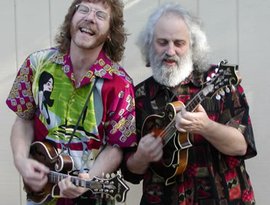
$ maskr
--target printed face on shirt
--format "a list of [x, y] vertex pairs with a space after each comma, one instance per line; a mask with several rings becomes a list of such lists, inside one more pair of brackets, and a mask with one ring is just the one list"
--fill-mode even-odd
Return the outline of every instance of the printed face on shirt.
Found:
[[47, 91], [52, 92], [53, 86], [53, 80], [51, 77], [43, 86], [43, 91]]
[[111, 11], [109, 7], [107, 7], [100, 1], [95, 3], [85, 2], [84, 1], [77, 5], [76, 6], [76, 11], [72, 19], [71, 26], [71, 39], [72, 37], [71, 43], [72, 45], [82, 49], [94, 49], [99, 47], [101, 48], [109, 35], [110, 21], [110, 15]]
[[173, 13], [169, 13], [164, 15], [159, 19], [157, 23], [154, 31], [154, 35], [153, 44], [150, 56], [150, 63], [153, 70], [153, 77], [160, 83], [164, 85], [172, 87], [177, 85], [187, 77], [189, 76], [193, 69], [192, 64], [192, 52], [190, 48], [189, 30], [182, 18], [177, 15]]

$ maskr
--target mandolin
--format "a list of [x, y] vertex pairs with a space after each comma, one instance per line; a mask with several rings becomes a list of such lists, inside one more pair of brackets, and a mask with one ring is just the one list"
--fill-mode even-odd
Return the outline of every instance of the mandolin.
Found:
[[182, 107], [185, 107], [186, 111], [193, 112], [196, 108], [207, 96], [212, 97], [215, 95], [219, 97], [218, 93], [230, 92], [230, 88], [239, 84], [240, 80], [236, 73], [238, 72], [238, 65], [227, 64], [227, 61], [221, 61], [218, 66], [212, 77], [206, 82], [201, 90], [185, 105], [181, 101], [177, 101], [169, 103], [165, 106], [165, 111], [161, 115], [156, 114], [150, 115], [144, 120], [142, 127], [141, 136], [144, 136], [149, 133], [153, 132], [155, 136], [162, 138], [163, 144], [163, 155], [162, 159], [158, 162], [153, 162], [150, 167], [155, 173], [165, 179], [165, 185], [169, 185], [174, 183], [176, 181], [174, 179], [176, 175], [182, 174], [185, 170], [188, 162], [188, 150], [192, 145], [190, 140], [189, 133], [176, 131], [175, 122], [175, 116], [177, 112], [180, 112]]
[[59, 191], [57, 183], [63, 179], [69, 176], [71, 177], [71, 182], [78, 186], [82, 187], [87, 188], [94, 194], [101, 194], [101, 196], [105, 196], [114, 199], [119, 202], [124, 202], [126, 198], [126, 195], [129, 190], [129, 188], [125, 182], [122, 179], [120, 174], [110, 174], [107, 178], [103, 178], [95, 177], [90, 180], [86, 180], [75, 176], [68, 175], [68, 173], [72, 171], [73, 167], [73, 162], [72, 158], [68, 155], [63, 154], [59, 154], [55, 148], [51, 143], [47, 141], [42, 142], [38, 141], [31, 144], [30, 151], [30, 157], [42, 163], [50, 168], [51, 170], [48, 175], [48, 182], [45, 186], [40, 192], [36, 192], [32, 191], [30, 187], [24, 184], [24, 189], [27, 194], [27, 199], [39, 204], [41, 204], [46, 201], [50, 197], [56, 197], [59, 195]]

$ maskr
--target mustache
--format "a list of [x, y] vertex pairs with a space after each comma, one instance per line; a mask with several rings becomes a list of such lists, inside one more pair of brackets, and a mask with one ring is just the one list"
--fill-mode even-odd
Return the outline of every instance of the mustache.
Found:
[[88, 22], [87, 21], [83, 21], [78, 24], [78, 28], [85, 28], [91, 31], [91, 32], [95, 32], [93, 33], [97, 32], [96, 28]]
[[177, 56], [178, 55], [171, 56], [166, 53], [165, 52], [162, 56], [162, 61], [173, 61], [177, 63], [178, 65], [181, 60], [181, 57]]

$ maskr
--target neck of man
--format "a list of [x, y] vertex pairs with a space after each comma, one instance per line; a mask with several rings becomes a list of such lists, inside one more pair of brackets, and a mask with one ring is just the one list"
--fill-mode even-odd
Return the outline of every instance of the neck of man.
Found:
[[71, 43], [70, 52], [70, 56], [72, 64], [76, 86], [78, 86], [79, 85], [81, 81], [89, 70], [89, 69], [96, 61], [101, 50], [103, 45], [100, 45], [100, 46], [93, 49], [86, 49], [80, 48]]
[[90, 48], [88, 49], [80, 48], [71, 43], [70, 52], [70, 56], [74, 72], [75, 71], [84, 70], [88, 71], [89, 67], [93, 65], [98, 57], [99, 54], [102, 49], [103, 45], [101, 45], [98, 47], [91, 49]]

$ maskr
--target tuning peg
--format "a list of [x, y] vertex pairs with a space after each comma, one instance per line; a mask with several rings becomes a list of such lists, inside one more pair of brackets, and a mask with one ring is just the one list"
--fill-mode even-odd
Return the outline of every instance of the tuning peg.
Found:
[[218, 93], [216, 96], [217, 101], [218, 100], [222, 99], [221, 98], [221, 97]]
[[220, 61], [218, 65], [220, 66], [222, 64], [227, 64], [228, 62], [228, 60], [226, 59], [224, 59]]
[[225, 92], [222, 88], [219, 92], [220, 95], [223, 96], [225, 95]]
[[101, 192], [100, 197], [101, 198], [103, 198], [107, 196], [104, 194], [102, 189], [98, 190]]
[[233, 84], [231, 87], [232, 92], [235, 92], [236, 90], [236, 88]]
[[230, 89], [227, 85], [225, 89], [226, 93], [230, 93]]
[[207, 78], [206, 78], [207, 83], [208, 82], [212, 79], [208, 76]]

